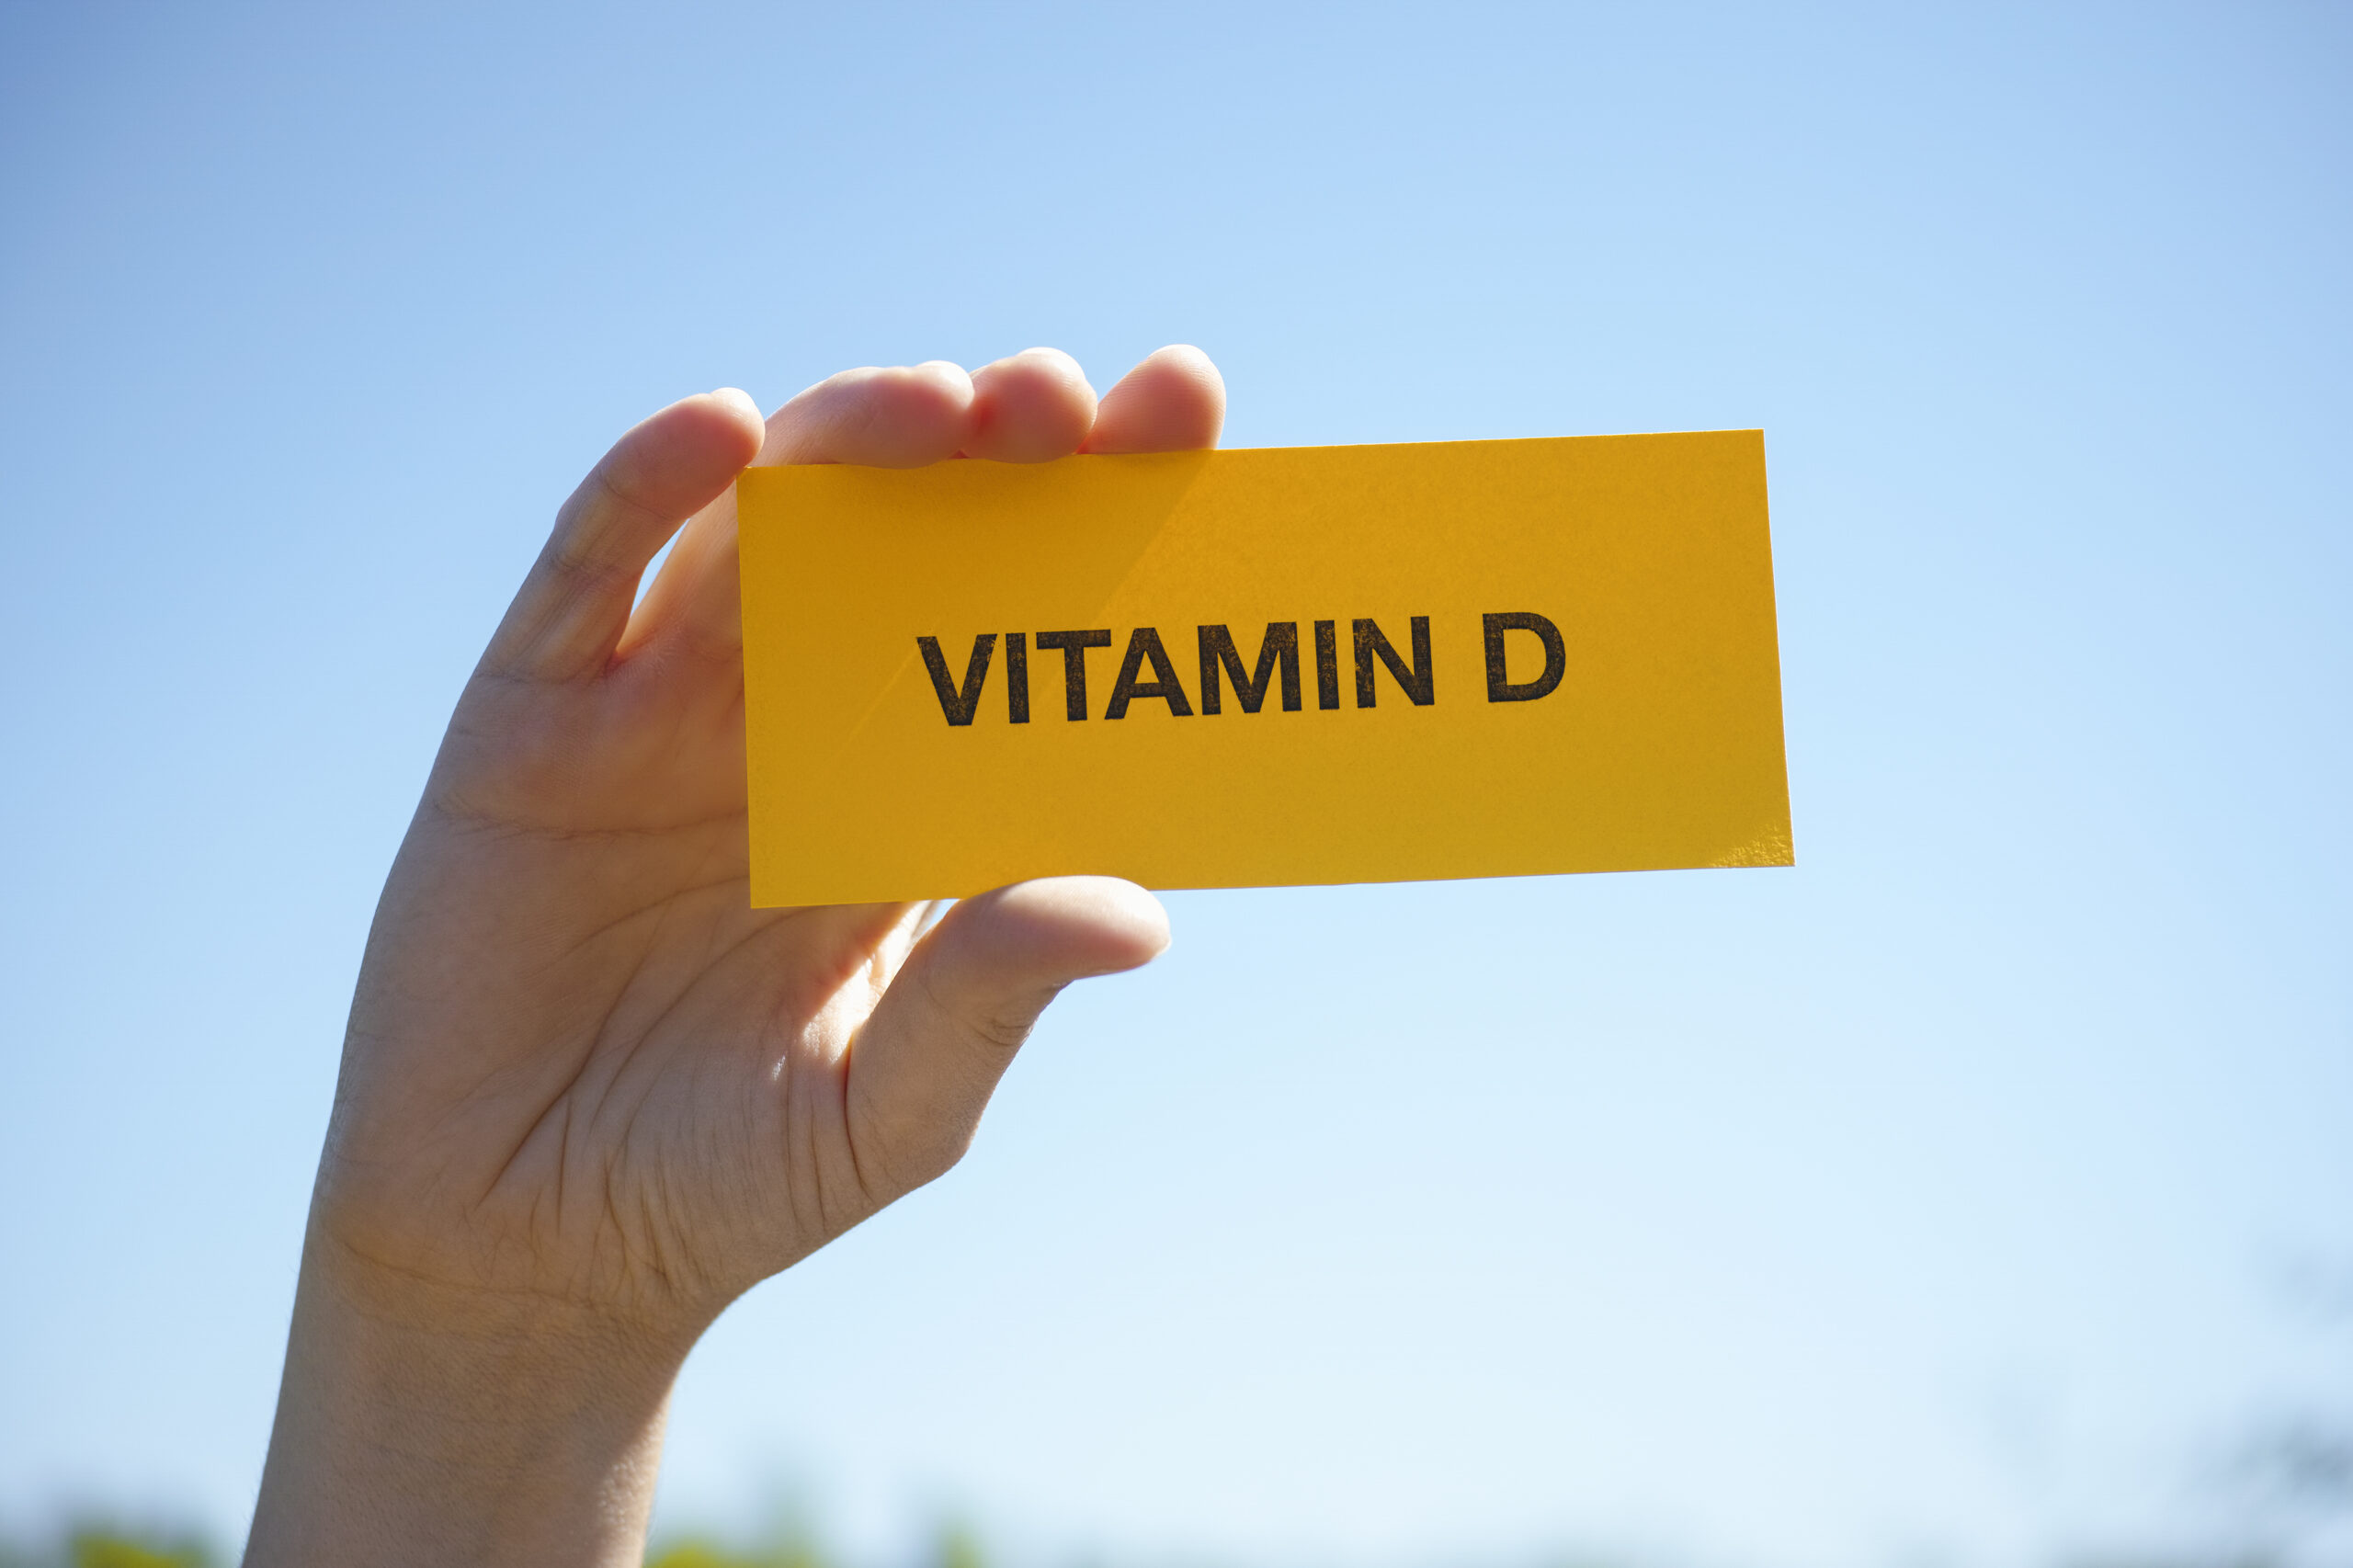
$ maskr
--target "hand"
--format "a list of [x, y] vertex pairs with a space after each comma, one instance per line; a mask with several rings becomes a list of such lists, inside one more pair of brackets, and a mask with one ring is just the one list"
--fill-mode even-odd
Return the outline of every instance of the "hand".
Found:
[[[757, 910], [749, 907], [733, 477], [748, 463], [829, 462], [912, 467], [956, 456], [1014, 461], [1214, 445], [1223, 386], [1199, 351], [1172, 347], [1145, 359], [1099, 403], [1067, 356], [1034, 349], [970, 375], [949, 364], [845, 372], [802, 393], [765, 422], [740, 392], [687, 398], [627, 433], [574, 494], [464, 692], [382, 897], [362, 964], [307, 1241], [280, 1406], [249, 1562], [636, 1562], [669, 1387], [688, 1347], [729, 1301], [953, 1165], [969, 1143], [992, 1090], [1044, 1006], [1068, 983], [1146, 963], [1167, 941], [1158, 903], [1128, 882], [1082, 878], [1028, 883], [962, 902], [925, 929], [937, 906], [900, 904]], [[676, 548], [633, 609], [642, 570], [675, 531]]]

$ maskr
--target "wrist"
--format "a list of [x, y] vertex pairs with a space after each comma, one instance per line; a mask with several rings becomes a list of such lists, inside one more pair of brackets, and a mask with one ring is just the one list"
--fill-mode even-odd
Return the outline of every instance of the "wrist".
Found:
[[250, 1568], [284, 1562], [632, 1563], [641, 1560], [669, 1391], [693, 1336], [649, 1332], [548, 1296], [458, 1287], [379, 1266], [313, 1228], [303, 1258], [278, 1418], [247, 1555]]

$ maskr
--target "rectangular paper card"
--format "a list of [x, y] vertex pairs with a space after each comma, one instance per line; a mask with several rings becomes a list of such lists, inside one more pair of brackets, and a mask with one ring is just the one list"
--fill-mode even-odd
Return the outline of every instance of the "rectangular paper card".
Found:
[[747, 471], [739, 486], [754, 903], [773, 905], [956, 896], [1040, 875], [1104, 872], [1158, 888], [1256, 886], [1791, 863], [1762, 433], [1741, 432], [1085, 457], [1032, 466], [956, 460], [910, 472], [814, 465]]

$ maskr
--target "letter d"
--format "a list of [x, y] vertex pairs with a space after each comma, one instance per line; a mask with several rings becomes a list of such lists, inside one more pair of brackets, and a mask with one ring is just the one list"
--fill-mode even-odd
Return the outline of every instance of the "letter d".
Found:
[[[1555, 624], [1544, 617], [1531, 612], [1500, 612], [1483, 615], [1488, 699], [1489, 702], [1525, 701], [1544, 698], [1556, 688], [1565, 673], [1565, 644]], [[1542, 642], [1545, 656], [1544, 669], [1533, 682], [1513, 683], [1506, 676], [1506, 633], [1510, 631], [1532, 631]]]

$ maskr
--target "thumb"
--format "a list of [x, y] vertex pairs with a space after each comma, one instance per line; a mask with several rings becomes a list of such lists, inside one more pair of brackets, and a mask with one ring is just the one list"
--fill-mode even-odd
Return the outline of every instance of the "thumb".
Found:
[[1020, 883], [961, 902], [915, 945], [879, 1002], [852, 1047], [847, 1087], [848, 1130], [865, 1186], [879, 1205], [944, 1174], [965, 1153], [995, 1087], [1044, 1007], [1074, 980], [1136, 968], [1156, 957], [1169, 942], [1165, 914], [1151, 894], [1131, 883], [1108, 878], [1074, 877]]

